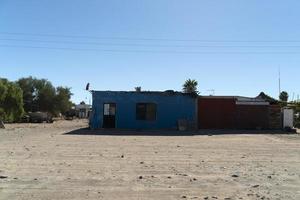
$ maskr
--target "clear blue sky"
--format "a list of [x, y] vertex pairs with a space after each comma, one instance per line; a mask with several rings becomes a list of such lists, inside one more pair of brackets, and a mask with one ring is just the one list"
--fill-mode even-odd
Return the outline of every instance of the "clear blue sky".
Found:
[[76, 103], [84, 99], [89, 95], [83, 90], [87, 82], [91, 82], [91, 89], [98, 90], [131, 90], [136, 86], [140, 86], [145, 90], [165, 90], [169, 89], [180, 90], [183, 83], [188, 77], [198, 80], [200, 93], [204, 95], [211, 93], [207, 90], [214, 89], [216, 95], [235, 95], [256, 96], [261, 90], [275, 97], [278, 97], [278, 67], [281, 66], [282, 80], [282, 89], [288, 91], [291, 97], [300, 93], [299, 77], [300, 73], [300, 0], [294, 0], [142, 0], [7, 0], [0, 0], [0, 76], [13, 80], [29, 75], [50, 80], [56, 86], [60, 85], [72, 87], [73, 99]]

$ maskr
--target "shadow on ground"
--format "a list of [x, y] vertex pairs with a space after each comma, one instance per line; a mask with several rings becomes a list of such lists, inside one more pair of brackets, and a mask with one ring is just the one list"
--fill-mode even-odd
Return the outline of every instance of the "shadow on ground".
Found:
[[199, 135], [208, 136], [219, 135], [240, 134], [290, 134], [290, 133], [279, 130], [204, 130], [188, 131], [166, 130], [130, 130], [110, 129], [106, 129], [92, 130], [88, 128], [83, 128], [81, 129], [77, 129], [63, 134], [68, 135], [89, 135], [110, 136], [194, 136]]

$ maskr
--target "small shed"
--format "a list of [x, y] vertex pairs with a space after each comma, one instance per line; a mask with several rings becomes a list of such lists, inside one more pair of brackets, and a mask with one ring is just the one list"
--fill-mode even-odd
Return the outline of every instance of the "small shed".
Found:
[[90, 127], [93, 129], [107, 128], [130, 129], [177, 129], [179, 120], [183, 120], [191, 122], [196, 122], [197, 115], [196, 108], [197, 98], [192, 95], [179, 92], [169, 91], [162, 92], [150, 91], [96, 91], [92, 91], [93, 104], [92, 105], [92, 113], [90, 119]]

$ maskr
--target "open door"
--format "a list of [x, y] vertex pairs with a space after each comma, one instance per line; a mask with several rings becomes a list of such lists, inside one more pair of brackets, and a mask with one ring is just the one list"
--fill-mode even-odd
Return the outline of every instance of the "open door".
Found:
[[103, 109], [104, 107], [103, 118], [103, 128], [115, 128], [116, 124], [116, 104], [114, 103], [104, 103]]

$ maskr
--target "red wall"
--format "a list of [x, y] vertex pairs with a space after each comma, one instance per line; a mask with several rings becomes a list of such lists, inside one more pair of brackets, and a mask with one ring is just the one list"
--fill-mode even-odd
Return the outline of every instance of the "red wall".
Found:
[[237, 105], [237, 110], [236, 114], [237, 123], [236, 128], [241, 129], [257, 129], [255, 128], [268, 129], [269, 127], [269, 106], [265, 106], [261, 105], [257, 106], [253, 105]]
[[231, 129], [235, 128], [235, 114], [236, 110], [235, 99], [233, 98], [203, 98], [199, 97], [198, 100], [198, 127], [201, 129]]
[[201, 129], [255, 129], [259, 128], [264, 129], [269, 129], [269, 105], [236, 105], [236, 100], [234, 97], [230, 98], [220, 98], [198, 97], [198, 128]]

